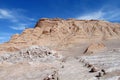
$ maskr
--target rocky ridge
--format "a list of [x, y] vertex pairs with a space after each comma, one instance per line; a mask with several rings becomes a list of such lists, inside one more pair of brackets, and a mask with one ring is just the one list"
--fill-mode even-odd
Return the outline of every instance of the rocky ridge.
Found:
[[69, 19], [65, 20], [57, 18], [53, 19], [51, 19], [43, 18], [38, 21], [34, 28], [25, 29], [22, 33], [23, 34], [16, 34], [12, 36], [9, 42], [5, 43], [1, 45], [0, 46], [0, 51], [4, 50], [2, 48], [3, 45], [5, 46], [4, 51], [16, 51], [22, 48], [28, 47], [34, 45], [46, 46], [55, 47], [67, 46], [71, 44], [77, 43], [90, 42], [100, 41], [110, 39], [119, 39], [120, 37], [120, 24], [116, 23], [106, 22], [108, 21], [94, 20], [83, 20]]

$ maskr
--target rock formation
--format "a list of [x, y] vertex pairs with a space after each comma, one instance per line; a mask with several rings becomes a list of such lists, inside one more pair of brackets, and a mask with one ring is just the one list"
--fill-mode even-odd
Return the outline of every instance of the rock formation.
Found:
[[4, 53], [0, 55], [0, 62], [5, 62], [3, 61], [14, 63], [18, 62], [16, 63], [20, 62], [29, 61], [30, 63], [30, 61], [34, 62], [38, 61], [36, 62], [44, 62], [49, 61], [47, 62], [54, 61], [56, 59], [60, 59], [63, 57], [55, 51], [51, 50], [46, 47], [36, 46], [31, 46], [31, 47], [24, 49], [17, 51], [19, 52], [11, 53]]
[[83, 20], [69, 19], [65, 20], [61, 19], [54, 18], [56, 19], [51, 19], [43, 18], [38, 21], [34, 28], [25, 29], [22, 33], [23, 34], [17, 34], [13, 35], [9, 41], [10, 42], [4, 43], [5, 44], [0, 45], [0, 52], [1, 50], [2, 52], [3, 48], [2, 46], [4, 45], [5, 49], [4, 47], [4, 51], [15, 51], [22, 48], [32, 46], [30, 45], [35, 45], [55, 47], [67, 46], [67, 45], [75, 43], [79, 43], [91, 41], [99, 41], [109, 39], [119, 39], [120, 37], [120, 24], [107, 22], [108, 21], [94, 20]]
[[102, 51], [106, 49], [105, 45], [102, 43], [92, 43], [92, 44], [88, 46], [88, 47], [85, 51], [84, 53], [86, 54], [90, 54]]
[[[119, 42], [120, 34], [120, 24], [108, 22], [107, 21], [95, 20], [83, 20], [69, 19], [65, 20], [56, 18], [57, 19], [51, 19], [43, 18], [45, 19], [40, 19], [37, 23], [34, 28], [25, 29], [21, 34], [17, 34], [13, 35], [9, 41], [0, 45], [0, 80], [116, 80], [120, 79], [120, 40]], [[95, 54], [91, 54], [92, 53], [97, 53]]]

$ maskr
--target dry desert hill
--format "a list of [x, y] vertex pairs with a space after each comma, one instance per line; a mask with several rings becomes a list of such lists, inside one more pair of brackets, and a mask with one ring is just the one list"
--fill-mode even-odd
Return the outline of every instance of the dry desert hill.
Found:
[[38, 21], [34, 27], [35, 28], [29, 28], [24, 30], [21, 34], [17, 34], [13, 35], [9, 41], [2, 44], [0, 44], [0, 80], [120, 80], [120, 24], [101, 20], [86, 20], [66, 19], [66, 20], [58, 18], [51, 19], [45, 18], [43, 18]]

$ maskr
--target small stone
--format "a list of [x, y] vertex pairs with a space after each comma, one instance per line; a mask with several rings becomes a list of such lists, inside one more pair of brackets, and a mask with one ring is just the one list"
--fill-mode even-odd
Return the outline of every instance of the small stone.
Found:
[[64, 66], [63, 64], [61, 68], [64, 68]]
[[88, 72], [97, 72], [99, 70], [95, 67], [91, 68], [92, 69]]
[[100, 70], [103, 72], [103, 75], [106, 75], [106, 71], [104, 69]]
[[98, 75], [95, 76], [98, 77], [98, 78], [103, 76], [101, 72], [99, 72]]
[[87, 65], [88, 68], [93, 67], [93, 65], [88, 63], [88, 67]]

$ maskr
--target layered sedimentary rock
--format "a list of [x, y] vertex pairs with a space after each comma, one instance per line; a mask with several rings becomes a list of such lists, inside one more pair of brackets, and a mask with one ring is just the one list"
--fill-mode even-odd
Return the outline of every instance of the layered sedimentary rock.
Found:
[[108, 21], [94, 20], [83, 20], [69, 19], [65, 20], [61, 19], [51, 19], [43, 18], [38, 21], [34, 28], [25, 29], [22, 33], [23, 34], [17, 34], [13, 35], [9, 42], [6, 43], [2, 45], [0, 45], [0, 50], [3, 50], [1, 46], [5, 45], [4, 46], [4, 51], [15, 51], [22, 48], [32, 46], [30, 45], [52, 46], [50, 47], [66, 46], [70, 44], [86, 42], [95, 41], [100, 41], [110, 39], [119, 39], [120, 35], [120, 24], [107, 22]]

